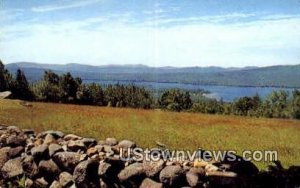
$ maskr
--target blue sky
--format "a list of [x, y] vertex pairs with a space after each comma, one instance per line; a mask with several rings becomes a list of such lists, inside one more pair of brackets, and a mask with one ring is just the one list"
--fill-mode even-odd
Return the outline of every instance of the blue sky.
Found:
[[113, 64], [143, 64], [151, 66], [221, 66], [225, 67], [258, 66], [264, 66], [282, 64], [300, 64], [300, 0], [294, 0], [172, 0], [55, 0], [2, 0], [0, 6], [0, 58], [6, 63], [25, 61], [45, 63], [77, 63], [98, 65]]

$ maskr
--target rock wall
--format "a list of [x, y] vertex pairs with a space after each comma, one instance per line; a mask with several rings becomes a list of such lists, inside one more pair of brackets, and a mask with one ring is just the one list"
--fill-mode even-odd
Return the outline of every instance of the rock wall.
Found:
[[[129, 140], [118, 141], [113, 138], [108, 138], [104, 141], [98, 141], [92, 138], [83, 138], [79, 136], [71, 134], [66, 135], [59, 131], [48, 131], [37, 133], [31, 130], [21, 130], [14, 126], [0, 126], [0, 187], [19, 187], [23, 186], [28, 187], [49, 187], [53, 188], [72, 187], [84, 188], [121, 187], [157, 188], [166, 187], [282, 187], [295, 187], [300, 185], [300, 172], [299, 167], [291, 167], [288, 169], [283, 169], [280, 165], [273, 167], [269, 171], [259, 172], [255, 165], [250, 162], [244, 161], [235, 162], [221, 161], [207, 162], [202, 160], [190, 161], [185, 160], [177, 161], [166, 161], [162, 160], [154, 161], [135, 161], [131, 159], [124, 161], [120, 159], [120, 148], [125, 150], [129, 148], [135, 148], [136, 144]], [[26, 182], [22, 186], [22, 180]]]

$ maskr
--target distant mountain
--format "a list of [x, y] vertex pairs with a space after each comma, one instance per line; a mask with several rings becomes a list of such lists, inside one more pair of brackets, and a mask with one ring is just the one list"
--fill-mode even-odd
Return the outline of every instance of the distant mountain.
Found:
[[268, 66], [270, 67], [251, 67], [237, 68], [233, 67], [229, 68], [215, 67], [185, 67], [181, 68], [175, 67], [151, 67], [143, 65], [113, 65], [97, 66], [78, 64], [67, 64], [63, 65], [55, 64], [42, 64], [26, 62], [21, 62], [17, 63], [7, 64], [6, 66], [9, 71], [14, 72], [19, 68], [23, 69], [29, 80], [33, 82], [41, 79], [45, 70], [52, 70], [59, 74], [70, 72], [75, 76], [79, 76], [85, 81], [127, 81], [138, 82], [138, 81], [183, 83], [209, 85], [244, 86], [266, 86], [285, 87], [300, 88], [300, 65]]

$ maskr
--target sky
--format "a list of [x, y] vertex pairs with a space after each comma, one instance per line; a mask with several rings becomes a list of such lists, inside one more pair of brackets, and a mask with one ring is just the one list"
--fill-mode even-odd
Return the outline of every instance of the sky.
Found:
[[10, 63], [24, 61], [29, 62], [62, 64], [69, 63], [75, 63], [96, 65], [119, 64], [141, 64], [158, 67], [167, 66], [187, 67], [192, 66], [216, 66], [229, 67], [260, 66], [300, 64], [300, 0], [163, 0], [36, 0], [0, 0], [0, 57], [4, 63]]

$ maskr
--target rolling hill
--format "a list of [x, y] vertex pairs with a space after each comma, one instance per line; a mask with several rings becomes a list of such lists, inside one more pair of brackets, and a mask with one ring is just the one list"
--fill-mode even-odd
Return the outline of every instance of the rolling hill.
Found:
[[6, 66], [9, 71], [14, 72], [19, 68], [23, 70], [27, 76], [29, 80], [33, 82], [41, 79], [45, 70], [52, 70], [59, 74], [70, 72], [75, 76], [79, 76], [85, 81], [96, 81], [100, 80], [105, 81], [128, 81], [137, 82], [141, 81], [148, 82], [160, 82], [183, 83], [207, 85], [243, 86], [266, 86], [283, 87], [300, 88], [300, 65], [288, 65], [280, 66], [258, 67], [231, 68], [213, 67], [186, 67], [182, 68], [172, 67], [150, 67], [143, 65], [115, 65], [97, 66], [78, 64], [66, 64], [62, 65], [56, 64], [44, 64], [24, 62], [8, 64]]

